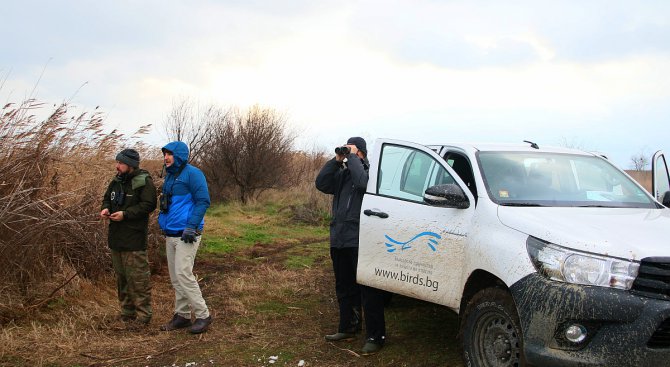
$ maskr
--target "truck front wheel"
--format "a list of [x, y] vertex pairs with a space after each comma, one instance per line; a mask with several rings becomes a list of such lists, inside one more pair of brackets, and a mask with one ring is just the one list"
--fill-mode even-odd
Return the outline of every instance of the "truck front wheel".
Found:
[[466, 367], [491, 367], [524, 366], [523, 359], [522, 334], [518, 315], [511, 295], [505, 290], [498, 288], [488, 288], [478, 292], [467, 304], [461, 323], [463, 353]]

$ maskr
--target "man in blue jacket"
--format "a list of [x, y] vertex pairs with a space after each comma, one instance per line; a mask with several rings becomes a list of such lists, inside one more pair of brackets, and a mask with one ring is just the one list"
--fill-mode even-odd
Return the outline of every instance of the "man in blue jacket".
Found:
[[[166, 144], [162, 149], [167, 175], [163, 185], [160, 203], [159, 225], [166, 238], [166, 251], [171, 282], [175, 291], [175, 309], [173, 319], [160, 329], [166, 331], [189, 327], [191, 333], [198, 334], [206, 331], [212, 320], [196, 278], [192, 272], [195, 258], [200, 243], [205, 213], [210, 204], [210, 199], [204, 174], [197, 168], [187, 163], [189, 155], [188, 146], [180, 140]], [[195, 322], [191, 323], [191, 310], [195, 317]]]

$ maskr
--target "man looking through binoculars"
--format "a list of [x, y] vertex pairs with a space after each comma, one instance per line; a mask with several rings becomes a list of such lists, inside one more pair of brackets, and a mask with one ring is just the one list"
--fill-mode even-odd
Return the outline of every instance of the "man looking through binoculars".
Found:
[[339, 325], [336, 333], [324, 336], [327, 341], [352, 340], [361, 329], [361, 315], [365, 321], [367, 337], [360, 354], [367, 355], [373, 354], [381, 350], [385, 340], [384, 299], [382, 291], [357, 284], [356, 279], [359, 239], [359, 220], [362, 202], [369, 178], [368, 172], [367, 149], [365, 140], [360, 137], [351, 137], [345, 145], [335, 149], [336, 156], [326, 163], [316, 178], [316, 188], [324, 193], [333, 195], [332, 212], [332, 220], [330, 226], [330, 252], [334, 270], [339, 311]]

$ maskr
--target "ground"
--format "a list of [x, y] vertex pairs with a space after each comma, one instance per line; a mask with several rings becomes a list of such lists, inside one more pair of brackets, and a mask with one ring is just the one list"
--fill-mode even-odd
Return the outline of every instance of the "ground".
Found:
[[380, 354], [364, 357], [356, 354], [364, 342], [364, 334], [352, 342], [330, 343], [323, 339], [324, 335], [335, 331], [337, 324], [337, 309], [331, 265], [328, 253], [327, 230], [322, 226], [309, 226], [293, 223], [278, 210], [220, 207], [211, 211], [207, 219], [210, 227], [194, 269], [214, 320], [209, 332], [193, 336], [185, 330], [161, 333], [158, 327], [172, 317], [173, 294], [165, 267], [152, 277], [154, 317], [148, 328], [130, 327], [116, 319], [117, 307], [111, 278], [96, 283], [80, 282], [78, 294], [60, 298], [34, 318], [3, 326], [1, 338], [0, 366], [285, 366], [463, 366], [457, 346], [457, 316], [447, 308], [395, 295], [386, 310], [388, 342]]

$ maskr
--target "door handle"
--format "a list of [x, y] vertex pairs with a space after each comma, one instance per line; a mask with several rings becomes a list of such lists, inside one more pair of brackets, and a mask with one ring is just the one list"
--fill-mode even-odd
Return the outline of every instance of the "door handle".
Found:
[[383, 219], [388, 218], [389, 216], [387, 213], [383, 212], [379, 212], [368, 209], [365, 209], [363, 213], [368, 216], [377, 216]]

